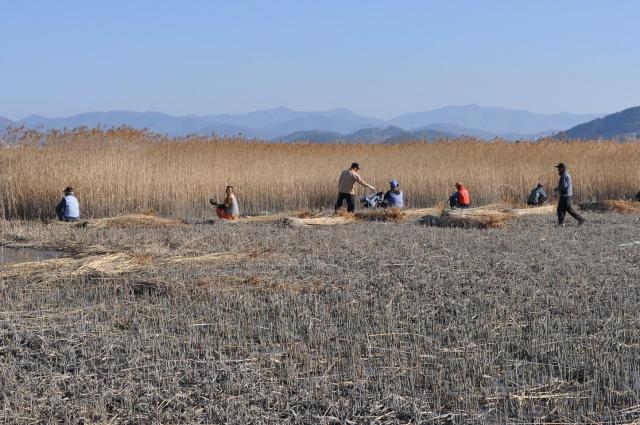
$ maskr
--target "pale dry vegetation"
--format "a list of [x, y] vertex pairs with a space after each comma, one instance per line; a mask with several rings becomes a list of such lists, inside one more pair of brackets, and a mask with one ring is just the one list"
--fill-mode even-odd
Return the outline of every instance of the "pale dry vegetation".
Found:
[[49, 218], [64, 186], [75, 187], [85, 216], [101, 217], [152, 209], [161, 215], [185, 218], [203, 218], [213, 216], [207, 200], [211, 197], [221, 198], [226, 184], [235, 185], [242, 212], [253, 214], [266, 212], [330, 208], [335, 202], [339, 172], [353, 161], [361, 162], [363, 178], [383, 190], [392, 177], [401, 182], [410, 207], [428, 207], [446, 200], [454, 182], [462, 180], [469, 188], [475, 205], [508, 200], [523, 201], [531, 188], [539, 181], [552, 189], [557, 179], [553, 165], [561, 161], [567, 162], [574, 178], [576, 198], [581, 201], [629, 198], [640, 188], [640, 143], [582, 142], [492, 143], [464, 140], [434, 143], [415, 143], [392, 145], [364, 145], [278, 144], [198, 137], [174, 139], [126, 128], [113, 130], [86, 130], [14, 133], [7, 138], [8, 146], [0, 148], [0, 211], [7, 218], [22, 217]]
[[638, 215], [586, 213], [590, 224], [556, 229], [553, 217], [535, 214], [511, 221], [507, 229], [444, 228], [424, 226], [413, 220], [377, 222], [359, 219], [342, 226], [286, 227], [275, 221], [141, 227], [79, 226], [17, 221], [0, 222], [1, 245], [62, 248], [70, 257], [0, 268], [0, 423], [256, 423], [328, 424], [392, 423], [478, 424], [511, 423], [633, 423], [640, 420], [640, 291], [640, 256]]

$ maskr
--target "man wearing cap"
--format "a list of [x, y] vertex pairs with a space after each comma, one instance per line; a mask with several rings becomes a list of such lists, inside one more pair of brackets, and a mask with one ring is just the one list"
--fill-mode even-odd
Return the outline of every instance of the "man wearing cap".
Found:
[[573, 190], [571, 177], [568, 172], [564, 163], [560, 163], [554, 168], [557, 168], [560, 177], [558, 186], [554, 191], [559, 193], [559, 199], [557, 208], [558, 224], [560, 226], [564, 226], [565, 214], [568, 213], [577, 220], [579, 225], [583, 224], [586, 220], [573, 210], [572, 203]]
[[376, 189], [364, 181], [358, 173], [360, 170], [359, 164], [354, 162], [349, 169], [343, 171], [340, 176], [339, 183], [339, 192], [338, 199], [335, 205], [335, 211], [342, 207], [343, 201], [347, 201], [347, 212], [354, 212], [355, 208], [354, 195], [355, 197], [354, 186], [356, 182], [372, 190]]
[[71, 222], [79, 220], [80, 216], [80, 209], [78, 200], [75, 196], [74, 191], [72, 187], [66, 187], [64, 191], [64, 195], [63, 197], [56, 207], [55, 211], [57, 216], [60, 221]]
[[398, 189], [399, 183], [395, 178], [389, 182], [391, 188], [383, 195], [384, 203], [384, 207], [397, 208], [402, 209], [404, 205], [403, 193], [402, 190]]

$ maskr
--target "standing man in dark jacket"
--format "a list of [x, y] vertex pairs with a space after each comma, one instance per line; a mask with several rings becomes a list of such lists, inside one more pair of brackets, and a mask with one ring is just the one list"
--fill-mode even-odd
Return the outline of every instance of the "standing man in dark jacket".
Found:
[[577, 220], [579, 225], [583, 224], [586, 220], [581, 216], [575, 212], [572, 206], [572, 199], [573, 193], [572, 180], [570, 175], [567, 171], [564, 163], [559, 163], [556, 167], [558, 170], [560, 177], [558, 186], [555, 190], [559, 195], [559, 199], [557, 208], [558, 224], [560, 226], [564, 226], [564, 220], [567, 212], [568, 213]]

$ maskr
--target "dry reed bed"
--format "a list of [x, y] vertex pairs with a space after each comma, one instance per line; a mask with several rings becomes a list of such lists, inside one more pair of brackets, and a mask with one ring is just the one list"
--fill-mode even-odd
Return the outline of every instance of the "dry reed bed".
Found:
[[409, 208], [445, 202], [455, 181], [463, 181], [470, 190], [474, 205], [510, 199], [522, 201], [537, 181], [554, 188], [558, 178], [552, 166], [560, 161], [567, 162], [574, 178], [577, 199], [611, 199], [624, 198], [636, 193], [640, 185], [640, 143], [580, 142], [490, 143], [465, 140], [434, 143], [413, 143], [393, 145], [361, 145], [277, 144], [197, 137], [176, 140], [124, 128], [116, 130], [94, 130], [54, 131], [44, 134], [29, 132], [12, 138], [20, 146], [0, 148], [0, 212], [7, 218], [24, 217], [35, 218], [50, 217], [65, 185], [74, 186], [81, 201], [83, 214], [88, 217], [112, 216], [135, 210], [152, 209], [164, 217], [207, 218], [215, 216], [206, 199], [221, 196], [225, 185], [234, 184], [243, 213], [259, 214], [308, 208], [321, 209], [331, 207], [335, 201], [339, 173], [353, 161], [362, 163], [362, 176], [381, 190], [391, 178], [397, 178], [405, 192]]
[[615, 212], [623, 214], [640, 214], [640, 202], [627, 200], [605, 200], [603, 201], [593, 201], [579, 204], [580, 209], [585, 211], [602, 212], [600, 213], [609, 212]]

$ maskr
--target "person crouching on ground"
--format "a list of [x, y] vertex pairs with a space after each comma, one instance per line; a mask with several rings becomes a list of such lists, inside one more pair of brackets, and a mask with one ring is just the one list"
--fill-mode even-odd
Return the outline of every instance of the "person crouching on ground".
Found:
[[455, 183], [456, 190], [449, 198], [449, 204], [451, 208], [469, 208], [470, 204], [470, 198], [469, 191], [459, 182]]
[[339, 180], [339, 193], [335, 208], [336, 212], [341, 206], [346, 199], [347, 205], [347, 212], [354, 212], [355, 208], [355, 204], [354, 197], [355, 197], [354, 186], [356, 182], [363, 186], [375, 191], [375, 188], [364, 181], [358, 173], [360, 170], [359, 164], [354, 162], [349, 169], [342, 171]]
[[64, 196], [56, 206], [55, 211], [57, 216], [60, 221], [69, 222], [73, 222], [79, 220], [80, 216], [80, 210], [79, 203], [75, 195], [72, 187], [66, 187], [64, 190]]
[[568, 213], [577, 220], [579, 225], [582, 225], [586, 220], [576, 212], [574, 210], [572, 206], [572, 200], [573, 192], [572, 179], [566, 168], [565, 164], [561, 163], [554, 167], [557, 168], [560, 177], [558, 186], [554, 191], [559, 193], [559, 199], [557, 208], [558, 226], [564, 226], [565, 215]]
[[384, 203], [385, 207], [402, 209], [404, 206], [404, 201], [403, 194], [402, 190], [398, 189], [400, 183], [394, 179], [389, 182], [391, 188], [383, 195]]
[[529, 196], [527, 200], [527, 206], [539, 206], [543, 205], [546, 201], [548, 197], [545, 191], [542, 183], [538, 183], [536, 187], [531, 191]]
[[227, 220], [237, 220], [239, 217], [239, 208], [237, 200], [233, 192], [233, 186], [226, 186], [226, 195], [223, 203], [219, 204], [213, 199], [210, 199], [210, 203], [214, 206], [216, 214], [220, 219]]

